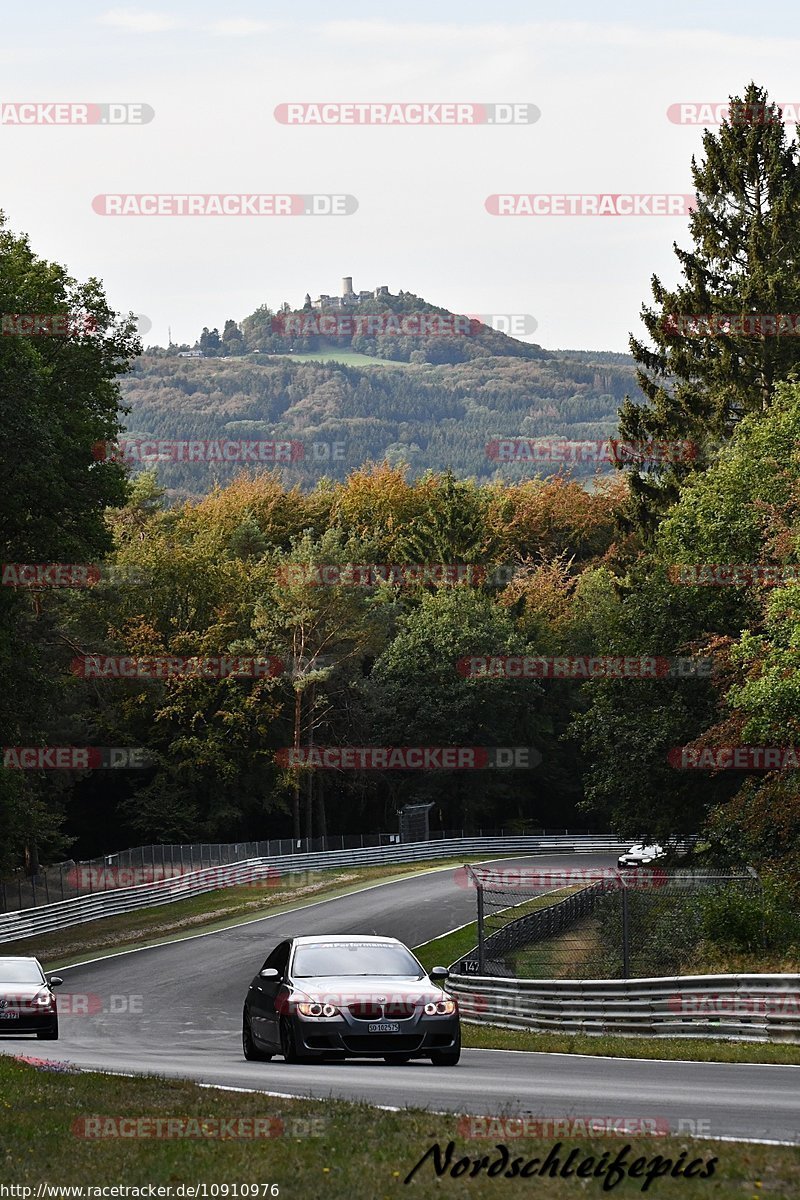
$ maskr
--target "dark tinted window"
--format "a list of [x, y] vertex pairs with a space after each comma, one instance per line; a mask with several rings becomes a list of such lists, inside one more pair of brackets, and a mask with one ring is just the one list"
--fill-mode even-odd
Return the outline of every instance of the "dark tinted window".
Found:
[[286, 971], [291, 943], [288, 941], [284, 941], [277, 946], [271, 953], [263, 965], [262, 970], [268, 968], [276, 969], [281, 977], [285, 975]]

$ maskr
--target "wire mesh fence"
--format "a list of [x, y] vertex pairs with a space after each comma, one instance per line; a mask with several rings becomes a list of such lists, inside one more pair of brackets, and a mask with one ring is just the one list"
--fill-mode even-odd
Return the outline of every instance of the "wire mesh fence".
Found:
[[731, 936], [755, 952], [765, 947], [762, 885], [753, 872], [715, 874], [686, 868], [667, 871], [660, 868], [569, 868], [560, 873], [544, 869], [509, 870], [467, 866], [477, 892], [477, 946], [454, 967], [460, 973], [523, 979], [610, 979], [674, 975], [690, 972], [704, 943]]
[[[140, 846], [79, 862], [73, 860], [42, 868], [34, 874], [26, 874], [20, 868], [0, 879], [0, 913], [21, 910], [109, 890], [155, 882], [206, 868], [229, 865], [252, 858], [318, 853], [393, 845], [402, 842], [400, 833], [377, 832], [301, 839], [287, 838], [226, 843], [153, 844]], [[584, 836], [587, 831], [524, 829], [524, 836]], [[475, 835], [461, 830], [430, 831], [428, 841], [443, 840]], [[502, 837], [521, 831], [481, 830], [476, 834], [482, 837]]]

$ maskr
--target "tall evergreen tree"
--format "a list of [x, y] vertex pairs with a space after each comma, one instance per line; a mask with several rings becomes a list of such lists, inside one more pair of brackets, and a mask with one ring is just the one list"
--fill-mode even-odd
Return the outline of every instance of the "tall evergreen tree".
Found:
[[[720, 442], [729, 438], [738, 421], [748, 412], [769, 409], [778, 382], [787, 378], [800, 357], [800, 340], [786, 323], [751, 318], [800, 313], [800, 167], [797, 141], [788, 139], [779, 107], [769, 102], [766, 91], [751, 82], [743, 97], [731, 97], [728, 116], [716, 134], [706, 130], [703, 136], [704, 159], [700, 164], [692, 157], [692, 173], [698, 208], [689, 216], [693, 247], [687, 251], [674, 246], [684, 280], [671, 291], [654, 275], [651, 284], [655, 305], [642, 307], [642, 316], [652, 347], [632, 335], [629, 345], [638, 365], [637, 379], [647, 399], [643, 404], [626, 397], [619, 413], [621, 438], [634, 443], [690, 441], [693, 457], [672, 462], [646, 458], [632, 469], [632, 520], [647, 534], [653, 531], [667, 507], [676, 499], [682, 477], [707, 465]], [[740, 318], [737, 323], [719, 319], [728, 316]]]

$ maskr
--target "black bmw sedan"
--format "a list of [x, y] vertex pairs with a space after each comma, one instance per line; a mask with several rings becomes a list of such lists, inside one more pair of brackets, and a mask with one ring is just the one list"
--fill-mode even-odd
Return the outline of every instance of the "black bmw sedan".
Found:
[[46, 977], [36, 957], [19, 956], [15, 957], [0, 957], [0, 1034], [15, 1035], [34, 1032], [39, 1039], [54, 1040], [58, 1038], [58, 1018], [55, 997], [52, 990], [63, 982], [59, 976]]
[[280, 1053], [287, 1062], [356, 1057], [381, 1058], [388, 1063], [405, 1063], [414, 1058], [429, 1058], [435, 1066], [453, 1066], [459, 1061], [461, 1044], [457, 1002], [440, 987], [449, 974], [445, 967], [435, 967], [428, 975], [409, 949], [396, 939], [376, 936], [327, 935], [298, 937], [283, 941], [273, 950], [250, 985], [243, 1010], [243, 1047], [245, 1059], [265, 1061]]

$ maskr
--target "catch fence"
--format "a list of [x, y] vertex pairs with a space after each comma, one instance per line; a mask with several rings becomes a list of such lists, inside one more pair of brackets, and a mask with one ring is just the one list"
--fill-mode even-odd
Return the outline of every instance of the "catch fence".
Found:
[[572, 867], [561, 870], [468, 866], [465, 870], [476, 889], [477, 945], [454, 965], [459, 974], [526, 979], [606, 979], [672, 975], [686, 968], [706, 938], [711, 940], [727, 928], [748, 941], [748, 948], [756, 952], [764, 947], [764, 915], [761, 884], [755, 873], [715, 874], [683, 868], [667, 870], [657, 865], [632, 869]]

